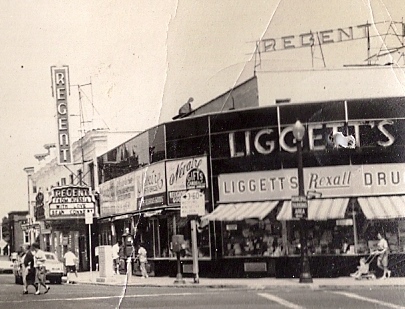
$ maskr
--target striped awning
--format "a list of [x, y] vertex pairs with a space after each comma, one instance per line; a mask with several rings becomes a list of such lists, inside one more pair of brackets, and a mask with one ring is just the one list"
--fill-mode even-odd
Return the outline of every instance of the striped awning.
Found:
[[259, 219], [261, 220], [265, 217], [276, 207], [279, 202], [277, 201], [265, 201], [263, 202], [249, 202], [239, 203], [221, 204], [216, 207], [213, 212], [201, 218], [204, 220], [215, 221], [238, 221], [246, 219]]
[[386, 219], [405, 218], [405, 196], [380, 196], [378, 197], [374, 197], [358, 198], [358, 201], [363, 212], [367, 219]]
[[[349, 202], [349, 198], [335, 198], [331, 199], [314, 199], [308, 201], [308, 220], [314, 220], [321, 221], [331, 219], [340, 219], [345, 217], [345, 213]], [[281, 221], [285, 221], [294, 220], [292, 217], [292, 210], [291, 201], [285, 201], [281, 210], [277, 216], [277, 220]]]

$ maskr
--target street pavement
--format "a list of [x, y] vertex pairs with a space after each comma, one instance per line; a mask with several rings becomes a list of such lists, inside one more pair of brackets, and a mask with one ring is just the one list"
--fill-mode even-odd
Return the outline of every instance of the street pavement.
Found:
[[175, 283], [176, 278], [172, 277], [154, 277], [144, 278], [137, 276], [115, 275], [108, 277], [101, 277], [97, 270], [92, 272], [82, 272], [78, 273], [78, 278], [72, 277], [74, 282], [78, 284], [89, 284], [127, 286], [136, 286], [147, 287], [151, 286], [160, 287], [170, 287], [177, 286], [194, 288], [198, 287], [225, 288], [271, 289], [293, 288], [300, 289], [331, 289], [336, 288], [340, 289], [351, 288], [390, 287], [401, 287], [405, 288], [405, 278], [401, 277], [393, 277], [383, 280], [379, 279], [369, 280], [365, 279], [357, 280], [351, 277], [327, 278], [314, 278], [312, 283], [299, 283], [299, 279], [291, 278], [286, 279], [270, 278], [199, 278], [199, 283], [194, 283], [193, 278], [183, 278], [184, 283]]

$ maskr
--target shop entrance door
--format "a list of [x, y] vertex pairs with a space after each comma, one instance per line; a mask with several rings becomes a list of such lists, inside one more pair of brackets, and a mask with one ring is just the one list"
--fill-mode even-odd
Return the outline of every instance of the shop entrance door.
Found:
[[79, 270], [82, 271], [88, 271], [89, 269], [88, 265], [89, 265], [88, 261], [87, 248], [87, 239], [85, 235], [80, 235], [79, 238], [79, 254], [80, 252], [79, 261]]

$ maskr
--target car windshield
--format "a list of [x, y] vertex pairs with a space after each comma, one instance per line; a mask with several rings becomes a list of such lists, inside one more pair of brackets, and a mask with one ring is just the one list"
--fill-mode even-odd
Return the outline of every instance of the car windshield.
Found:
[[45, 254], [45, 258], [48, 260], [55, 260], [55, 259], [54, 255], [50, 254]]

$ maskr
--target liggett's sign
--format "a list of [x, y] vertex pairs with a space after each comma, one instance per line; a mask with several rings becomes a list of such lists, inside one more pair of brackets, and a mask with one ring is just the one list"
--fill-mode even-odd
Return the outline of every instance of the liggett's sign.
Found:
[[[258, 130], [250, 130], [234, 132], [230, 132], [228, 137], [230, 156], [232, 158], [239, 157], [250, 156], [256, 153], [264, 155], [268, 155], [278, 150], [278, 145], [282, 151], [293, 153], [297, 150], [291, 137], [292, 135], [293, 126], [288, 126], [280, 129], [279, 135], [276, 128], [265, 128]], [[395, 138], [387, 128], [394, 126], [394, 121], [390, 120], [374, 120], [365, 122], [355, 121], [348, 123], [349, 131], [352, 131], [356, 141], [356, 147], [362, 148], [362, 133], [372, 133], [376, 138], [373, 142], [374, 146], [389, 147], [395, 142]], [[324, 137], [330, 135], [343, 130], [344, 124], [342, 123], [320, 124], [308, 124], [306, 132], [309, 144], [309, 150], [321, 151], [327, 149], [327, 139]], [[289, 139], [287, 135], [291, 135]]]

